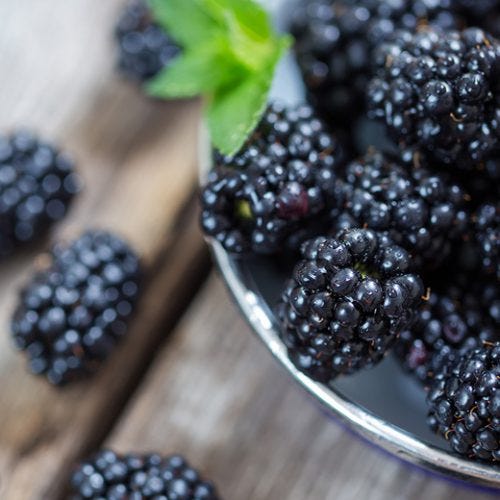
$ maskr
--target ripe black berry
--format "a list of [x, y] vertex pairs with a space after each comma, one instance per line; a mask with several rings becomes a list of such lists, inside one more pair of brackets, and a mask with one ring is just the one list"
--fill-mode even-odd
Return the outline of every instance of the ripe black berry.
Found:
[[287, 244], [294, 246], [301, 240], [300, 233], [309, 225], [317, 221], [321, 215], [326, 214], [329, 201], [336, 201], [333, 195], [337, 173], [344, 162], [344, 154], [337, 140], [326, 132], [322, 122], [315, 117], [311, 108], [305, 105], [290, 110], [274, 102], [267, 110], [261, 122], [240, 153], [232, 157], [216, 156], [216, 166], [201, 194], [202, 213], [201, 222], [204, 233], [219, 240], [228, 251], [240, 253], [249, 249], [257, 253], [272, 253], [282, 249]]
[[366, 87], [372, 72], [372, 53], [377, 44], [383, 41], [397, 29], [415, 29], [423, 23], [429, 23], [446, 28], [459, 28], [461, 23], [457, 15], [451, 11], [452, 0], [402, 0], [389, 2], [384, 0], [306, 0], [299, 4], [293, 19], [292, 31], [296, 39], [295, 50], [300, 68], [311, 100], [320, 113], [324, 113], [336, 127], [349, 123], [360, 114], [364, 107]]
[[388, 156], [372, 150], [364, 157], [349, 164], [346, 169], [343, 199], [340, 207], [332, 211], [332, 221], [335, 229], [350, 227], [366, 227], [386, 234], [391, 240], [411, 253], [415, 266], [422, 268], [425, 264], [435, 266], [448, 255], [454, 242], [465, 234], [469, 217], [465, 209], [467, 196], [459, 185], [452, 182], [444, 174], [432, 173], [427, 168], [407, 169]]
[[92, 372], [111, 352], [120, 339], [126, 334], [128, 321], [131, 316], [138, 294], [139, 264], [137, 257], [125, 243], [114, 235], [100, 231], [89, 231], [69, 245], [56, 245], [50, 256], [50, 264], [37, 272], [28, 285], [21, 291], [20, 302], [12, 319], [12, 332], [15, 344], [28, 355], [30, 369], [34, 374], [44, 374], [52, 384], [63, 385]]
[[417, 314], [408, 329], [402, 332], [394, 350], [404, 368], [415, 375], [423, 384], [429, 384], [445, 365], [463, 355], [471, 349], [482, 346], [483, 342], [500, 341], [500, 291], [495, 283], [469, 278], [462, 284], [441, 285], [441, 289], [432, 292], [428, 301], [422, 304]]
[[115, 31], [115, 36], [119, 45], [119, 54], [118, 65], [119, 69], [124, 75], [132, 80], [142, 82], [153, 77], [173, 60], [179, 54], [179, 49], [162, 28], [153, 21], [150, 11], [144, 0], [131, 0], [122, 13]]
[[73, 161], [50, 144], [40, 141], [27, 131], [13, 133], [10, 137], [0, 136], [0, 258], [10, 254], [19, 245], [33, 240], [49, 228], [51, 224], [63, 218], [74, 195], [79, 191], [80, 181], [74, 170]]
[[432, 429], [447, 439], [452, 449], [457, 453], [472, 458], [492, 462], [500, 461], [500, 342], [488, 344], [473, 350], [457, 360], [448, 364], [435, 378], [427, 397], [429, 411], [428, 422]]
[[157, 454], [149, 454], [143, 455], [135, 454], [119, 455], [109, 450], [102, 450], [90, 460], [80, 464], [72, 476], [72, 491], [71, 500], [140, 500], [144, 499], [173, 500], [215, 500], [219, 498], [212, 483], [203, 480], [197, 471], [190, 466], [182, 456], [178, 455], [163, 457]]
[[490, 158], [499, 156], [500, 146], [500, 42], [478, 28], [470, 28], [460, 32], [425, 28], [413, 34], [407, 31], [395, 32], [391, 41], [379, 46], [375, 55], [375, 62], [378, 67], [377, 75], [370, 83], [368, 90], [368, 101], [371, 117], [384, 120], [393, 138], [404, 145], [419, 148], [435, 161], [442, 162], [453, 167], [474, 168]]
[[356, 229], [343, 231], [335, 238], [319, 237], [305, 242], [302, 247], [302, 259], [295, 267], [293, 277], [287, 284], [278, 307], [278, 313], [281, 323], [281, 336], [288, 348], [290, 357], [297, 367], [315, 379], [326, 383], [340, 374], [348, 374], [379, 362], [412, 318], [424, 291], [420, 277], [407, 273], [411, 263], [407, 252], [371, 230]]

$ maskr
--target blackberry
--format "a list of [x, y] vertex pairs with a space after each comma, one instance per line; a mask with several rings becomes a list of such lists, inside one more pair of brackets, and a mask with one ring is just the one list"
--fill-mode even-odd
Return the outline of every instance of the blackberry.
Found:
[[66, 155], [58, 151], [53, 145], [39, 140], [28, 131], [20, 131], [8, 136], [0, 136], [0, 258], [8, 256], [18, 245], [32, 241], [46, 231], [52, 223], [63, 218], [73, 197], [80, 189], [80, 180], [74, 171], [73, 161]]
[[361, 159], [351, 162], [346, 169], [343, 199], [340, 212], [336, 210], [332, 212], [334, 228], [349, 227], [366, 227], [386, 234], [396, 243], [411, 253], [417, 267], [422, 268], [426, 264], [435, 266], [447, 256], [454, 242], [465, 233], [469, 219], [466, 209], [467, 196], [458, 184], [453, 183], [443, 174], [432, 173], [424, 167], [413, 169], [406, 169], [388, 155], [372, 150]]
[[468, 279], [466, 285], [453, 284], [431, 294], [429, 300], [423, 304], [408, 330], [402, 332], [394, 350], [403, 367], [428, 386], [435, 374], [440, 372], [446, 364], [457, 359], [471, 349], [482, 346], [483, 342], [500, 341], [500, 291], [497, 284]]
[[111, 352], [117, 343], [124, 335], [138, 295], [139, 273], [139, 261], [131, 249], [118, 237], [104, 231], [89, 231], [69, 245], [58, 244], [53, 249], [46, 265], [37, 272], [20, 294], [20, 301], [12, 319], [12, 332], [15, 344], [21, 350], [25, 351], [29, 359], [30, 370], [35, 374], [44, 374], [53, 385], [61, 385], [71, 382], [93, 371]]
[[488, 344], [471, 351], [456, 361], [449, 364], [436, 376], [427, 397], [429, 411], [428, 422], [432, 429], [447, 439], [452, 449], [457, 453], [472, 458], [492, 462], [500, 461], [500, 342]]
[[296, 367], [318, 381], [327, 383], [340, 374], [349, 374], [379, 362], [411, 319], [419, 304], [424, 290], [420, 277], [407, 272], [410, 266], [410, 259], [406, 251], [371, 230], [355, 229], [340, 232], [337, 238], [319, 237], [305, 242], [302, 247], [302, 259], [295, 267], [292, 279], [287, 283], [278, 308], [278, 314], [281, 324], [281, 336], [288, 349], [289, 355]]
[[487, 203], [481, 206], [476, 213], [474, 219], [475, 224], [474, 231], [475, 240], [478, 247], [482, 269], [488, 274], [496, 275], [497, 279], [500, 279], [500, 201], [495, 203]]
[[293, 247], [300, 238], [301, 231], [325, 213], [330, 199], [334, 199], [333, 192], [337, 175], [344, 162], [344, 153], [337, 139], [327, 134], [321, 121], [315, 117], [311, 108], [303, 105], [289, 110], [277, 102], [269, 106], [256, 130], [241, 151], [233, 157], [216, 156], [216, 165], [201, 193], [201, 203], [202, 207], [201, 224], [205, 233], [221, 242], [227, 250], [238, 253], [250, 250], [256, 253], [273, 253], [288, 245]]
[[500, 42], [480, 29], [470, 28], [460, 32], [426, 28], [413, 34], [407, 31], [396, 32], [390, 42], [380, 45], [376, 52], [375, 62], [378, 67], [377, 76], [371, 80], [368, 89], [368, 103], [371, 117], [384, 120], [392, 136], [404, 146], [415, 147], [428, 155], [433, 162], [440, 162], [455, 168], [471, 169], [500, 154]]
[[81, 463], [73, 473], [71, 482], [72, 489], [70, 499], [75, 500], [91, 499], [96, 500], [131, 500], [154, 499], [177, 500], [215, 500], [219, 498], [212, 483], [202, 479], [197, 471], [190, 466], [182, 456], [178, 455], [163, 457], [157, 454], [135, 454], [119, 455], [110, 450], [101, 450], [91, 460]]
[[299, 5], [292, 20], [292, 32], [296, 38], [295, 50], [299, 66], [303, 75], [311, 102], [335, 124], [351, 123], [364, 109], [366, 87], [372, 72], [372, 53], [377, 44], [385, 40], [394, 30], [403, 28], [412, 30], [425, 23], [435, 24], [444, 28], [461, 28], [460, 18], [449, 9], [453, 0], [304, 0]]
[[115, 30], [115, 37], [119, 46], [118, 68], [125, 76], [134, 81], [143, 82], [155, 76], [179, 54], [179, 48], [160, 26], [153, 21], [149, 8], [144, 0], [132, 0], [126, 6], [121, 15]]

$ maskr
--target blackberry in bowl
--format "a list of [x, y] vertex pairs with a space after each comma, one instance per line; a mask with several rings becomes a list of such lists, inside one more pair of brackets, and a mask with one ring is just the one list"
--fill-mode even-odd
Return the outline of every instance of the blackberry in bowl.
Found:
[[411, 264], [409, 255], [401, 248], [387, 241], [385, 237], [366, 229], [343, 230], [334, 238], [317, 237], [304, 243], [302, 247], [302, 259], [296, 264], [292, 279], [286, 284], [277, 312], [282, 326], [282, 339], [286, 345], [291, 359], [299, 369], [319, 381], [328, 383], [340, 374], [350, 374], [380, 362], [396, 340], [399, 332], [407, 326], [412, 319], [424, 293], [422, 281], [418, 276], [408, 272]]
[[500, 461], [500, 342], [487, 343], [446, 364], [433, 380], [427, 399], [429, 407], [428, 423], [433, 430], [443, 435], [457, 454], [493, 463]]
[[291, 30], [297, 41], [294, 48], [300, 69], [306, 84], [309, 99], [320, 113], [324, 115], [333, 125], [343, 127], [363, 115], [365, 108], [365, 90], [373, 71], [373, 53], [377, 45], [389, 37], [396, 29], [415, 29], [424, 23], [445, 28], [460, 28], [463, 23], [460, 15], [451, 9], [452, 0], [400, 0], [396, 1], [374, 0], [307, 0], [298, 3], [291, 21]]
[[500, 340], [500, 291], [494, 280], [482, 279], [473, 280], [468, 277], [455, 283], [437, 286], [430, 295], [429, 300], [422, 304], [409, 326], [401, 334], [394, 351], [404, 368], [415, 375], [423, 383], [427, 385], [431, 384], [437, 373], [441, 372], [445, 365], [462, 356], [472, 349]]
[[370, 81], [367, 91], [369, 116], [383, 121], [394, 140], [405, 147], [414, 147], [429, 156], [433, 162], [440, 162], [452, 168], [474, 169], [490, 159], [500, 156], [500, 42], [488, 33], [476, 28], [470, 28], [463, 31], [449, 31], [426, 27], [414, 32], [401, 30], [394, 33], [388, 41], [378, 46], [375, 53], [376, 76]]
[[288, 108], [276, 102], [269, 105], [260, 123], [241, 151], [231, 158], [215, 153], [215, 168], [210, 173], [201, 194], [201, 224], [206, 234], [215, 237], [229, 252], [242, 253], [250, 250], [259, 254], [273, 254], [285, 246], [296, 247], [305, 236], [301, 234], [301, 229], [315, 219], [325, 217], [331, 203], [335, 203], [336, 180], [345, 160], [345, 153], [337, 138], [328, 134], [325, 126], [315, 115], [311, 107], [304, 105]]

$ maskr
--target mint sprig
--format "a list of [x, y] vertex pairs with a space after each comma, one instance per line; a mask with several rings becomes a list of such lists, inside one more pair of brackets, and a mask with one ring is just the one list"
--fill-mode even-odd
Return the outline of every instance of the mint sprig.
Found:
[[206, 99], [205, 113], [214, 146], [224, 154], [231, 155], [237, 152], [258, 123], [264, 112], [276, 65], [291, 44], [291, 37], [276, 34], [264, 8], [253, 0], [149, 0], [154, 18], [183, 49], [180, 55], [153, 79], [147, 83], [146, 89], [152, 96], [163, 98], [182, 98], [203, 95]]

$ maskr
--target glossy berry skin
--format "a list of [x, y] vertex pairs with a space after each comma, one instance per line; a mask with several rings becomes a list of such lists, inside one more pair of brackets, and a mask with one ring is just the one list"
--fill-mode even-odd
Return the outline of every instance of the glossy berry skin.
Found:
[[205, 234], [218, 240], [229, 252], [240, 253], [251, 251], [258, 254], [272, 254], [288, 246], [295, 247], [305, 238], [300, 236], [322, 216], [326, 216], [329, 203], [336, 203], [335, 189], [337, 176], [344, 164], [344, 153], [336, 138], [328, 134], [322, 122], [316, 118], [311, 108], [303, 105], [296, 108], [287, 108], [275, 102], [269, 106], [256, 130], [241, 151], [233, 157], [215, 156], [216, 165], [201, 193], [201, 225]]
[[436, 291], [431, 287], [432, 292], [428, 301], [424, 302], [407, 330], [402, 332], [394, 349], [396, 355], [404, 369], [411, 373], [425, 385], [429, 385], [433, 379], [447, 364], [463, 355], [471, 349], [482, 346], [484, 342], [500, 341], [500, 290], [497, 283], [469, 278], [462, 284], [447, 284]]
[[407, 252], [373, 231], [362, 229], [344, 230], [335, 238], [319, 237], [305, 242], [302, 247], [302, 260], [296, 265], [292, 277], [286, 285], [277, 310], [281, 325], [281, 336], [288, 349], [290, 358], [298, 368], [316, 380], [327, 383], [340, 374], [349, 374], [378, 363], [393, 344], [400, 332], [407, 326], [419, 304], [424, 290], [420, 278], [416, 275], [407, 273], [411, 263]]
[[387, 155], [376, 151], [371, 151], [362, 158], [351, 162], [346, 168], [343, 199], [340, 208], [332, 212], [332, 226], [337, 230], [343, 227], [364, 227], [384, 233], [396, 243], [406, 249], [412, 256], [414, 265], [419, 268], [426, 266], [436, 266], [448, 255], [453, 244], [465, 234], [470, 217], [467, 211], [467, 195], [459, 185], [453, 182], [445, 174], [433, 173], [424, 167], [409, 169]]
[[10, 255], [18, 246], [34, 240], [48, 230], [51, 225], [65, 216], [72, 198], [80, 190], [81, 182], [74, 170], [74, 162], [66, 155], [58, 151], [56, 147], [40, 140], [28, 131], [20, 131], [8, 136], [0, 136], [0, 258]]
[[487, 274], [493, 275], [500, 280], [500, 201], [495, 203], [487, 203], [481, 206], [477, 211], [474, 218], [474, 236], [480, 258], [480, 264], [483, 271]]
[[429, 411], [428, 422], [431, 428], [445, 438], [455, 452], [469, 458], [493, 463], [500, 461], [500, 342], [487, 344], [471, 351], [462, 357], [447, 365], [435, 378], [427, 397]]
[[392, 137], [401, 144], [419, 149], [434, 161], [441, 162], [453, 168], [480, 168], [483, 162], [498, 156], [500, 149], [500, 42], [478, 28], [470, 28], [460, 32], [426, 28], [414, 33], [402, 31], [394, 34], [392, 40], [378, 47], [375, 56], [375, 62], [378, 68], [376, 77], [370, 81], [367, 93], [370, 116], [384, 121]]
[[319, 112], [324, 114], [335, 128], [349, 124], [364, 111], [366, 87], [372, 73], [372, 54], [375, 47], [384, 40], [396, 29], [403, 29], [413, 30], [423, 23], [435, 24], [444, 28], [460, 28], [462, 23], [456, 13], [451, 11], [452, 0], [401, 0], [395, 1], [374, 0], [302, 0], [294, 12], [291, 30], [296, 40], [295, 49], [297, 60], [307, 88], [309, 98]]
[[44, 375], [53, 385], [63, 385], [81, 378], [92, 372], [105, 360], [125, 334], [138, 296], [139, 276], [139, 262], [137, 257], [124, 241], [113, 235], [102, 231], [88, 231], [69, 245], [56, 245], [49, 257], [49, 264], [37, 272], [21, 292], [19, 303], [13, 317], [11, 328], [15, 345], [27, 354], [30, 371], [38, 375]]
[[72, 475], [70, 500], [143, 500], [147, 499], [170, 500], [215, 500], [219, 498], [212, 483], [202, 479], [197, 471], [190, 466], [182, 456], [178, 455], [163, 457], [157, 454], [150, 454], [140, 455], [135, 453], [124, 455], [120, 455], [110, 450], [102, 450], [91, 459], [80, 464]]
[[155, 76], [179, 54], [179, 48], [160, 26], [153, 21], [149, 8], [144, 0], [131, 0], [121, 14], [115, 30], [115, 35], [119, 48], [118, 68], [122, 74], [131, 80], [139, 82], [143, 82]]

